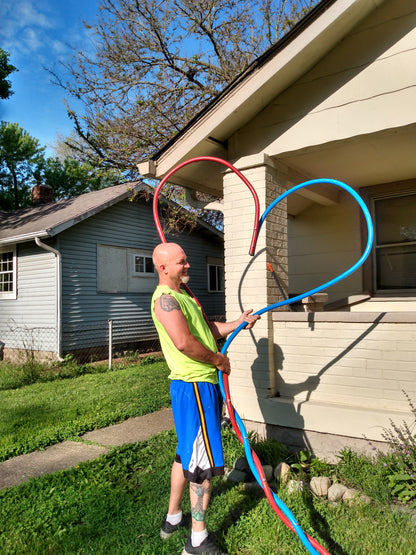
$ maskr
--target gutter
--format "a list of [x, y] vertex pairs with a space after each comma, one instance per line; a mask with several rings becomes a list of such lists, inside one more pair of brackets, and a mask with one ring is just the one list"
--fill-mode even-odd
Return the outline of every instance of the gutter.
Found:
[[7, 245], [13, 243], [19, 243], [31, 241], [36, 239], [36, 237], [49, 237], [45, 229], [41, 231], [33, 232], [24, 234], [20, 234], [15, 236], [7, 236], [0, 240], [0, 245]]
[[62, 268], [61, 253], [56, 249], [42, 242], [39, 237], [35, 237], [35, 241], [37, 245], [42, 249], [52, 253], [55, 255], [56, 267], [56, 315], [57, 337], [57, 345], [56, 354], [59, 360], [62, 361], [61, 352], [62, 344], [62, 334], [61, 330], [62, 310], [61, 295], [62, 287]]

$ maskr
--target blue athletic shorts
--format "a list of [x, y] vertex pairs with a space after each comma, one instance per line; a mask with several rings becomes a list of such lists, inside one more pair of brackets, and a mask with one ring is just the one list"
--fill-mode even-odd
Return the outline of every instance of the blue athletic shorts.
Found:
[[178, 442], [175, 461], [182, 463], [184, 475], [190, 482], [201, 483], [206, 479], [210, 479], [214, 476], [224, 474], [224, 464], [221, 437], [221, 416], [222, 400], [219, 386], [205, 382], [186, 382], [179, 380], [172, 380], [170, 388], [173, 413]]

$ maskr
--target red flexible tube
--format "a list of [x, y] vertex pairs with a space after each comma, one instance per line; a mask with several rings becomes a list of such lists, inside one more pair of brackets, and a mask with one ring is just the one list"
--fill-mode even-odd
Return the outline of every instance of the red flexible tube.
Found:
[[[296, 533], [291, 522], [290, 521], [279, 508], [275, 501], [267, 481], [260, 461], [257, 455], [253, 449], [251, 449], [251, 453], [253, 460], [261, 481], [263, 490], [269, 503], [276, 514], [280, 519], [292, 532]], [[227, 410], [231, 421], [232, 426], [240, 442], [243, 444], [243, 441], [241, 433], [234, 416], [234, 409], [231, 402], [230, 395], [228, 375], [223, 374], [223, 379]], [[306, 534], [307, 538], [313, 547], [322, 555], [331, 555], [318, 542]]]
[[254, 254], [259, 228], [259, 221], [260, 213], [258, 196], [254, 188], [245, 176], [236, 168], [230, 163], [222, 159], [210, 156], [200, 156], [182, 162], [165, 175], [156, 189], [153, 200], [153, 214], [157, 230], [162, 243], [166, 242], [160, 223], [157, 206], [159, 192], [164, 185], [175, 172], [188, 165], [195, 162], [206, 161], [211, 161], [219, 163], [231, 169], [246, 185], [249, 189], [253, 197], [255, 206], [255, 217], [252, 237], [249, 252], [252, 257]]
[[[155, 223], [161, 242], [166, 244], [166, 240], [160, 222], [157, 203], [160, 190], [175, 172], [193, 162], [206, 161], [212, 161], [220, 163], [231, 169], [246, 184], [253, 196], [255, 205], [255, 219], [249, 253], [253, 257], [259, 230], [259, 200], [256, 192], [251, 184], [244, 175], [231, 164], [223, 159], [209, 156], [200, 156], [185, 161], [173, 168], [161, 181], [155, 191], [153, 202], [153, 215]], [[255, 452], [251, 450], [253, 461], [257, 470], [267, 499], [276, 514], [281, 520], [292, 532], [296, 533], [291, 523], [277, 505], [274, 499], [271, 491], [266, 479], [261, 463]], [[243, 443], [242, 435], [234, 416], [234, 409], [231, 403], [228, 378], [228, 375], [223, 374], [223, 378], [226, 400], [226, 404], [233, 428], [240, 442]], [[316, 550], [323, 555], [331, 555], [315, 540], [307, 535], [305, 536]], [[195, 297], [189, 289], [185, 287], [189, 294], [195, 299], [199, 306], [201, 306]]]

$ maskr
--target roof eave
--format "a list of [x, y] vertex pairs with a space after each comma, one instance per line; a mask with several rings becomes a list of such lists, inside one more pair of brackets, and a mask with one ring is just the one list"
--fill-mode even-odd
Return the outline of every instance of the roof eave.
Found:
[[[289, 86], [314, 64], [355, 25], [373, 10], [382, 4], [384, 0], [323, 0], [283, 38], [252, 64], [211, 102], [172, 139], [149, 160], [138, 163], [140, 174], [160, 179], [180, 162], [196, 155], [213, 155], [214, 142], [221, 143], [266, 105], [270, 100]], [[185, 185], [184, 173], [181, 169], [170, 181]], [[228, 152], [224, 149], [224, 158]]]
[[38, 231], [4, 238], [0, 239], [0, 246], [2, 245], [17, 244], [32, 241], [37, 237], [42, 238], [50, 237], [49, 233], [45, 230], [40, 230]]

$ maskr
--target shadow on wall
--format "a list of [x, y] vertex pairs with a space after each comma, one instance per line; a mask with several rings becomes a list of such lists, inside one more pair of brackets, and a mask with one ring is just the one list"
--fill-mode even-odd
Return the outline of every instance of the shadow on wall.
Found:
[[[349, 353], [375, 329], [386, 313], [381, 313], [375, 319], [371, 325], [349, 344], [336, 356], [321, 368], [318, 373], [309, 376], [304, 381], [297, 383], [286, 383], [284, 379], [284, 352], [279, 345], [274, 344], [274, 359], [273, 370], [274, 374], [269, 374], [266, 369], [269, 365], [264, 363], [268, 358], [268, 340], [264, 337], [257, 342], [257, 357], [252, 366], [252, 377], [263, 418], [265, 425], [265, 436], [269, 439], [275, 439], [285, 444], [293, 450], [305, 449], [313, 451], [306, 432], [304, 419], [301, 413], [302, 405], [310, 400], [313, 392], [317, 389], [324, 374], [339, 361]], [[280, 402], [273, 405], [269, 400], [272, 396], [271, 391], [277, 391], [276, 397], [280, 398]], [[275, 421], [281, 419], [285, 425], [269, 424], [270, 420]], [[309, 327], [314, 330], [314, 322], [309, 321]], [[295, 405], [295, 399], [300, 396], [302, 400]], [[313, 320], [313, 312], [310, 316]]]
[[[302, 382], [288, 386], [284, 381], [282, 374], [284, 363], [284, 353], [279, 345], [274, 344], [274, 376], [265, 370], [265, 361], [269, 355], [267, 338], [261, 338], [257, 344], [257, 357], [251, 368], [253, 382], [265, 425], [265, 435], [267, 439], [274, 439], [283, 443], [293, 450], [305, 449], [312, 450], [304, 431], [304, 418], [296, 408], [294, 401], [294, 396], [305, 391], [310, 395], [319, 383], [319, 377], [311, 376]], [[270, 410], [276, 410], [282, 414], [282, 421], [289, 424], [284, 426], [267, 424], [270, 419]], [[272, 397], [280, 397], [280, 392], [286, 392], [290, 387], [290, 395], [281, 398], [281, 402], [272, 409], [268, 399], [272, 398], [271, 392], [275, 389], [278, 393]], [[275, 387], [272, 386], [275, 381]]]

